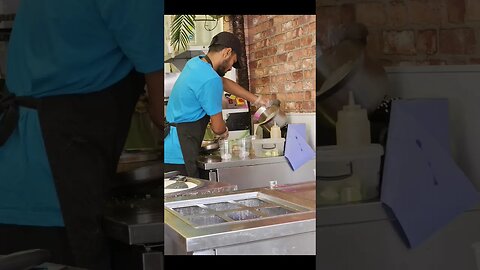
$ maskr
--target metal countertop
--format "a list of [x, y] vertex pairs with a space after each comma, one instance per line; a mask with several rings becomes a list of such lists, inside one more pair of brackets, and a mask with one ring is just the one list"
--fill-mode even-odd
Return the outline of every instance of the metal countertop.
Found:
[[[276, 189], [262, 188], [253, 188], [255, 189], [242, 190], [218, 194], [206, 197], [202, 196], [197, 196], [186, 199], [176, 198], [165, 201], [165, 225], [165, 232], [175, 238], [177, 243], [185, 246], [187, 251], [203, 250], [228, 245], [240, 244], [254, 241], [310, 232], [315, 231], [315, 201], [310, 199], [304, 198], [291, 192], [285, 192]], [[180, 214], [176, 213], [173, 209], [185, 207], [197, 203], [201, 204], [206, 201], [223, 201], [225, 198], [236, 199], [246, 198], [250, 194], [260, 194], [268, 198], [274, 202], [282, 202], [277, 205], [281, 205], [285, 202], [291, 206], [298, 207], [299, 211], [292, 214], [280, 215], [254, 219], [234, 221], [231, 220], [224, 223], [203, 226], [193, 226], [184, 219]], [[249, 208], [236, 209], [239, 210], [244, 210]], [[316, 185], [312, 185], [313, 189]]]
[[285, 156], [269, 157], [250, 157], [242, 159], [235, 155], [234, 154], [230, 160], [223, 160], [219, 162], [207, 162], [203, 161], [202, 156], [197, 161], [198, 167], [204, 170], [209, 170], [213, 169], [226, 168], [234, 167], [247, 166], [277, 163], [288, 162]]

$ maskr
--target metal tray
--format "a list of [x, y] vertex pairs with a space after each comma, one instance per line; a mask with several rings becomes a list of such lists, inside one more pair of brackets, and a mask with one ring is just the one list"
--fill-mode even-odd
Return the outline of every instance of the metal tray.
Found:
[[260, 192], [249, 192], [222, 196], [202, 198], [164, 203], [166, 210], [194, 228], [199, 228], [221, 224], [263, 219], [281, 216], [292, 215], [309, 211], [311, 210], [304, 207], [282, 199]]

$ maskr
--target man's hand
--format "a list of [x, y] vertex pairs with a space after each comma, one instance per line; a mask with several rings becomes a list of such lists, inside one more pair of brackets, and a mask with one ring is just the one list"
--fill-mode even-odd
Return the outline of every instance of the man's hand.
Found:
[[272, 105], [272, 100], [264, 96], [258, 96], [254, 103], [252, 104], [256, 107], [260, 107], [263, 106], [268, 107]]
[[229, 135], [229, 132], [228, 127], [225, 127], [225, 132], [221, 134], [216, 134], [215, 137], [221, 140], [227, 139]]

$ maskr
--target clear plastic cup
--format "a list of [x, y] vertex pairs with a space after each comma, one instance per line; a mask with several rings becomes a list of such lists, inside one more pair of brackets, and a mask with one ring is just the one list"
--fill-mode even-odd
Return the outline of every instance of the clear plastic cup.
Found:
[[251, 136], [247, 136], [238, 140], [239, 150], [239, 157], [243, 159], [249, 157], [251, 149], [252, 142], [251, 141]]
[[222, 160], [228, 160], [232, 158], [232, 143], [228, 140], [220, 140], [219, 143], [220, 157], [221, 155]]

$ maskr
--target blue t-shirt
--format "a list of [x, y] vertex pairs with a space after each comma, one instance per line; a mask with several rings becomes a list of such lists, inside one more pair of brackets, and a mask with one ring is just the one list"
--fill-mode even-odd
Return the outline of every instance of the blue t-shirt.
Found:
[[[206, 115], [212, 116], [221, 112], [222, 108], [223, 84], [220, 76], [214, 70], [211, 65], [201, 60], [200, 56], [191, 59], [188, 61], [174, 85], [168, 101], [166, 116], [168, 122], [173, 123], [193, 122], [202, 118]], [[164, 162], [170, 164], [184, 164], [184, 161], [177, 133], [175, 127], [170, 127], [170, 132], [164, 141]]]
[[[133, 69], [143, 73], [163, 70], [163, 1], [153, 0], [132, 1], [126, 0], [22, 0], [16, 15], [8, 48], [7, 65], [7, 85], [10, 91], [18, 95], [41, 97], [54, 95], [95, 92], [112, 85], [124, 77]], [[52, 175], [44, 147], [38, 116], [36, 110], [20, 107], [20, 117], [18, 126], [5, 145], [0, 147], [0, 223], [39, 226], [64, 226]]]

